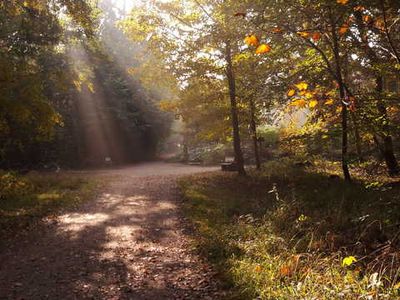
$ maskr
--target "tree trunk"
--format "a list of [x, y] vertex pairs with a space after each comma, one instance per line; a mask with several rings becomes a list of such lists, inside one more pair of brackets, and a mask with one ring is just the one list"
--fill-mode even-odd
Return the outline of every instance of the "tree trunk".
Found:
[[250, 101], [250, 112], [251, 116], [250, 124], [253, 142], [255, 160], [256, 164], [256, 169], [259, 170], [261, 169], [261, 164], [259, 152], [258, 138], [257, 133], [257, 126], [255, 114], [255, 107], [254, 100], [251, 96]]
[[225, 57], [227, 65], [226, 68], [226, 73], [228, 82], [231, 107], [231, 114], [233, 134], [233, 138], [235, 157], [235, 161], [237, 165], [239, 175], [246, 175], [244, 167], [244, 163], [243, 154], [241, 146], [240, 133], [238, 115], [236, 93], [236, 88], [235, 77], [233, 69], [232, 60], [232, 52], [231, 45], [230, 41], [226, 41], [226, 50]]
[[337, 81], [339, 88], [340, 97], [342, 109], [341, 117], [342, 133], [342, 167], [344, 179], [349, 182], [351, 181], [351, 176], [349, 171], [348, 162], [348, 124], [347, 120], [348, 114], [348, 109], [345, 103], [346, 94], [345, 93], [345, 87], [343, 79], [340, 56], [340, 52], [338, 38], [336, 31], [335, 20], [331, 14], [331, 26], [333, 42], [333, 48], [335, 63], [336, 70], [335, 70]]
[[[391, 136], [389, 132], [389, 125], [386, 107], [380, 98], [377, 102], [377, 108], [379, 112], [383, 118], [384, 125], [383, 126], [383, 133], [381, 137], [383, 142], [379, 148], [382, 155], [385, 160], [386, 166], [387, 166], [389, 175], [393, 176], [394, 175], [398, 175], [400, 171], [398, 163], [394, 153], [393, 141]], [[377, 76], [376, 81], [376, 91], [379, 98], [383, 92], [383, 80], [382, 76]]]
[[184, 142], [183, 147], [183, 162], [188, 163], [189, 161], [189, 150], [186, 142]]
[[[399, 166], [394, 153], [392, 137], [389, 133], [389, 120], [388, 120], [386, 107], [382, 100], [383, 99], [377, 99], [377, 108], [383, 119], [385, 123], [383, 130], [383, 134], [381, 137], [384, 143], [380, 143], [378, 137], [378, 133], [374, 134], [374, 139], [377, 145], [378, 149], [385, 160], [389, 175], [395, 175], [399, 174]], [[360, 33], [363, 48], [364, 48], [367, 56], [373, 64], [380, 63], [380, 57], [374, 51], [371, 47], [369, 43], [368, 35], [366, 34], [361, 12], [355, 12], [356, 19]], [[380, 98], [382, 94], [384, 89], [383, 84], [383, 78], [379, 71], [375, 71], [376, 89], [377, 96]], [[385, 15], [385, 9], [383, 0], [381, 1], [382, 10]], [[387, 34], [387, 24], [385, 18], [385, 30]], [[387, 36], [390, 38], [390, 35]]]
[[[362, 145], [360, 133], [359, 126], [356, 114], [355, 112], [350, 110], [350, 114], [351, 120], [353, 124], [354, 135], [356, 144], [356, 150], [359, 162], [361, 163], [364, 162], [364, 159], [362, 151]], [[346, 62], [345, 66], [343, 68], [343, 81], [345, 82], [349, 79], [348, 72], [348, 65], [347, 63], [349, 60], [347, 51], [345, 57]]]
[[342, 119], [342, 168], [344, 177], [346, 181], [351, 181], [351, 177], [348, 166], [348, 133], [347, 118], [348, 110], [347, 112], [347, 107], [343, 102], [344, 97], [341, 96], [342, 102], [342, 115], [341, 113]]
[[356, 149], [359, 162], [361, 163], [365, 161], [363, 156], [362, 149], [361, 138], [359, 130], [359, 128], [356, 116], [354, 112], [350, 112], [350, 113], [354, 128], [354, 132], [356, 144]]

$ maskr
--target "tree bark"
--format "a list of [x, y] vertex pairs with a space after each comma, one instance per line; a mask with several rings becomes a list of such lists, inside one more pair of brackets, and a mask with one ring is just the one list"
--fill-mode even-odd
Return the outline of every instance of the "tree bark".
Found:
[[[360, 133], [359, 125], [356, 113], [355, 112], [350, 110], [350, 114], [351, 120], [353, 124], [353, 128], [356, 145], [356, 150], [359, 162], [361, 163], [365, 161], [364, 160], [362, 149], [362, 145]], [[348, 63], [349, 59], [348, 57], [348, 53], [346, 52], [345, 58], [346, 62], [345, 66], [343, 68], [343, 81], [346, 82], [349, 80], [348, 71]], [[345, 89], [348, 93], [347, 89], [346, 88]], [[347, 94], [350, 96], [353, 96], [351, 95]]]
[[[399, 166], [396, 158], [394, 154], [393, 140], [389, 132], [389, 124], [386, 107], [380, 98], [377, 102], [377, 108], [379, 112], [383, 118], [383, 133], [381, 137], [383, 142], [381, 146], [377, 145], [380, 151], [385, 160], [386, 166], [387, 166], [389, 175], [393, 176], [394, 175], [398, 175], [400, 172]], [[383, 80], [382, 76], [377, 76], [376, 81], [376, 91], [378, 96], [382, 95], [383, 89]]]
[[251, 130], [253, 143], [255, 160], [256, 164], [256, 169], [259, 170], [261, 169], [261, 163], [260, 159], [259, 148], [257, 130], [257, 124], [255, 114], [255, 106], [253, 97], [251, 97], [250, 100], [250, 118], [251, 116], [250, 123], [250, 128]]
[[[393, 141], [391, 136], [389, 133], [389, 120], [387, 115], [387, 111], [386, 107], [381, 98], [381, 96], [384, 90], [383, 81], [383, 77], [379, 72], [375, 71], [375, 76], [376, 86], [375, 90], [378, 97], [377, 102], [377, 108], [382, 117], [385, 122], [382, 135], [378, 133], [374, 133], [374, 139], [377, 145], [379, 151], [385, 160], [389, 175], [395, 175], [399, 174], [399, 167], [398, 163], [394, 154]], [[358, 27], [360, 31], [361, 42], [365, 52], [368, 58], [372, 64], [380, 63], [380, 59], [381, 60], [371, 47], [369, 44], [368, 36], [364, 27], [362, 19], [362, 15], [360, 12], [356, 12], [355, 14]], [[382, 10], [385, 15], [385, 9], [383, 0], [381, 1]], [[378, 137], [381, 137], [383, 143], [379, 142]], [[385, 19], [385, 30], [387, 30], [387, 24]]]
[[356, 149], [359, 162], [361, 163], [365, 161], [363, 155], [362, 149], [361, 138], [358, 124], [356, 114], [352, 111], [351, 110], [350, 114], [354, 128], [354, 132], [356, 144]]
[[341, 65], [340, 52], [338, 37], [336, 31], [336, 27], [334, 19], [331, 14], [331, 24], [333, 43], [333, 48], [335, 64], [335, 70], [337, 81], [339, 88], [340, 97], [342, 109], [341, 117], [342, 135], [342, 167], [344, 179], [349, 182], [351, 181], [351, 176], [349, 171], [348, 162], [348, 124], [347, 120], [348, 116], [348, 109], [345, 100], [346, 96]]
[[228, 82], [231, 107], [231, 114], [233, 134], [233, 140], [235, 156], [235, 161], [237, 165], [239, 175], [246, 175], [246, 172], [244, 168], [244, 161], [243, 154], [241, 146], [240, 132], [239, 125], [237, 104], [236, 91], [236, 85], [232, 62], [232, 55], [231, 42], [226, 40], [226, 49], [225, 57], [227, 65], [226, 68], [226, 73]]

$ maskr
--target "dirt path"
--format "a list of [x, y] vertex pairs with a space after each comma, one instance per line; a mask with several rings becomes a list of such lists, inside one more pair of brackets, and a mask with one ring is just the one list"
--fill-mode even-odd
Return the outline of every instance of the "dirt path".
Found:
[[190, 251], [189, 242], [177, 208], [179, 198], [176, 186], [176, 180], [180, 175], [215, 170], [215, 168], [205, 168], [159, 163], [150, 163], [124, 169], [90, 172], [84, 174], [100, 177], [105, 183], [103, 191], [95, 201], [88, 202], [75, 212], [66, 214], [51, 222], [36, 232], [18, 239], [0, 253], [0, 299], [169, 299], [219, 299], [223, 296], [218, 289], [212, 270]]

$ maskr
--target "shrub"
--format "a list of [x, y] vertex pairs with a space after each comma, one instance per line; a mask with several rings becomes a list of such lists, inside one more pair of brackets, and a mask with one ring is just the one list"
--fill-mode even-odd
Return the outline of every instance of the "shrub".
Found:
[[4, 173], [0, 173], [0, 202], [18, 201], [29, 196], [29, 195], [33, 190], [33, 185], [26, 179], [19, 176], [15, 173], [11, 172]]

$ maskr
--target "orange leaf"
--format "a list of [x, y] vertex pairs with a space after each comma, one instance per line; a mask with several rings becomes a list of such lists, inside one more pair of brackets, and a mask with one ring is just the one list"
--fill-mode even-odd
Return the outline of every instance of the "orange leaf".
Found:
[[296, 93], [297, 92], [293, 89], [292, 89], [288, 91], [287, 96], [290, 97], [294, 96]]
[[351, 97], [349, 98], [350, 102], [349, 110], [353, 112], [356, 111], [356, 99], [353, 97]]
[[363, 21], [366, 23], [367, 23], [371, 22], [372, 18], [372, 17], [368, 15], [364, 15], [363, 17]]
[[299, 107], [300, 108], [304, 108], [306, 105], [306, 101], [303, 99], [296, 99], [298, 100], [294, 100], [290, 105], [291, 106]]
[[382, 31], [386, 30], [385, 29], [385, 22], [383, 18], [379, 18], [377, 19], [376, 19], [374, 23], [376, 28]]
[[267, 53], [271, 51], [271, 47], [269, 45], [265, 44], [261, 44], [256, 50], [256, 54], [262, 54]]
[[345, 24], [342, 25], [339, 30], [339, 34], [342, 35], [346, 34], [349, 29], [349, 25], [345, 23]]
[[250, 46], [257, 46], [259, 45], [259, 41], [257, 37], [254, 35], [248, 35], [244, 40], [247, 45]]
[[354, 7], [354, 11], [364, 11], [366, 8], [363, 6], [359, 5]]
[[282, 31], [282, 29], [278, 27], [274, 27], [276, 28], [273, 28], [272, 32], [275, 33], [281, 33]]
[[291, 268], [289, 266], [285, 265], [281, 267], [280, 270], [280, 275], [283, 276], [287, 276], [285, 277], [291, 276], [292, 272]]
[[319, 41], [321, 38], [321, 34], [319, 32], [315, 32], [314, 34], [313, 32], [312, 38], [315, 42]]
[[337, 0], [337, 3], [343, 5], [347, 4], [349, 1], [350, 0]]

